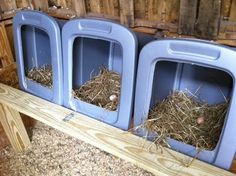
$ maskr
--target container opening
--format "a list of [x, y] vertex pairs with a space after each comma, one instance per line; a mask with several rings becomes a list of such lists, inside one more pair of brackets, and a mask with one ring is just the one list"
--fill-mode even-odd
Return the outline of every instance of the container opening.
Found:
[[[167, 61], [160, 61], [156, 63], [154, 74], [150, 105], [150, 109], [147, 122], [147, 128], [160, 136], [161, 134], [165, 139], [169, 138], [192, 145], [201, 150], [214, 150], [218, 142], [223, 127], [225, 116], [226, 116], [233, 86], [233, 80], [231, 76], [224, 71], [214, 68], [205, 67], [192, 64]], [[153, 121], [148, 122], [149, 118]]]
[[106, 109], [114, 112], [119, 104], [120, 87], [122, 68], [122, 61], [123, 57], [122, 48], [120, 44], [116, 42], [112, 41], [108, 41], [100, 39], [96, 39], [83, 37], [78, 37], [74, 39], [73, 48], [73, 77], [72, 84], [75, 98], [86, 102]]
[[21, 28], [22, 45], [25, 74], [27, 78], [42, 85], [43, 86], [50, 88], [52, 88], [53, 84], [52, 63], [51, 56], [51, 52], [50, 39], [48, 34], [43, 30], [33, 26], [27, 25], [23, 25]]

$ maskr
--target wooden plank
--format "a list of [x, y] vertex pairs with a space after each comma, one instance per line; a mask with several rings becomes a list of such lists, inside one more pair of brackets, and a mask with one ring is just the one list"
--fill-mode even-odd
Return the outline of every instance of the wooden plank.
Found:
[[16, 2], [16, 4], [17, 8], [21, 8], [30, 7], [30, 3], [29, 0], [15, 0]]
[[[7, 136], [6, 135], [2, 126], [0, 122], [0, 150], [5, 147], [9, 145], [10, 143]], [[35, 127], [35, 125], [37, 121], [23, 114], [21, 114], [22, 120], [24, 124], [25, 127], [29, 129], [31, 129], [34, 125]]]
[[96, 13], [88, 12], [90, 13], [86, 13], [85, 17], [94, 18], [101, 18], [105, 19], [103, 18], [107, 19], [112, 20], [116, 22], [119, 22], [120, 20], [121, 19], [117, 16], [112, 16], [104, 14]]
[[165, 11], [164, 4], [165, 6], [165, 1], [161, 0], [148, 0], [147, 3], [147, 19], [151, 21], [160, 21], [158, 22], [162, 21], [163, 23], [165, 16]]
[[236, 156], [235, 158], [232, 165], [231, 164], [231, 168], [230, 171], [234, 173], [236, 173]]
[[180, 0], [165, 0], [165, 22], [176, 23], [178, 23], [179, 18], [180, 4]]
[[17, 9], [16, 3], [15, 0], [1, 0], [0, 7], [2, 12], [3, 10], [3, 12], [6, 11], [10, 11], [16, 9]]
[[230, 9], [229, 21], [236, 21], [236, 0], [232, 0], [231, 6]]
[[76, 12], [74, 10], [65, 8], [57, 8], [59, 9], [52, 8], [50, 7], [47, 12], [50, 16], [52, 16], [56, 18], [68, 20], [69, 19], [76, 17]]
[[72, 5], [72, 9], [75, 10], [76, 14], [78, 17], [82, 17], [86, 14], [86, 10], [85, 1], [83, 0], [73, 0], [71, 1]]
[[125, 25], [129, 27], [133, 27], [134, 25], [134, 0], [128, 0], [130, 1], [123, 0], [119, 0], [120, 8], [120, 20], [121, 24]]
[[49, 6], [48, 5], [48, 0], [32, 0], [32, 4], [35, 10], [48, 11]]
[[26, 131], [20, 115], [19, 112], [9, 107], [4, 104], [0, 105], [0, 114], [1, 116], [0, 121], [9, 140], [12, 146], [15, 151], [20, 152], [25, 150], [29, 147], [30, 143], [30, 141]]
[[197, 13], [197, 8], [198, 0], [180, 0], [180, 7], [179, 22], [178, 33], [181, 34], [191, 35], [194, 34], [194, 27], [196, 19]]
[[4, 25], [5, 25], [5, 29], [7, 34], [7, 38], [10, 46], [11, 52], [13, 56], [14, 62], [15, 60], [15, 52], [14, 48], [13, 33], [13, 24], [12, 26], [13, 22], [11, 18], [10, 20], [7, 20], [3, 21]]
[[222, 16], [220, 15], [221, 9], [221, 0], [200, 0], [200, 2], [198, 16], [195, 27], [195, 31], [194, 32], [197, 37], [209, 39], [213, 39], [217, 38], [218, 33], [219, 29], [220, 17]]
[[155, 28], [165, 30], [167, 30], [171, 32], [177, 32], [177, 26], [178, 28], [177, 24], [165, 22], [154, 21], [150, 21], [143, 19], [135, 19], [135, 22], [134, 27], [140, 27]]
[[142, 0], [135, 0], [134, 7], [134, 14], [135, 18], [144, 19], [145, 19], [147, 15], [146, 14], [146, 1]]
[[62, 8], [66, 8], [67, 7], [67, 3], [66, 0], [57, 0], [60, 7], [61, 5]]
[[230, 15], [230, 11], [232, 0], [223, 0], [222, 7], [222, 14], [223, 20], [228, 20]]
[[3, 83], [14, 87], [18, 87], [18, 78], [17, 74], [16, 65], [17, 64], [13, 63], [12, 64], [6, 67], [0, 69], [0, 83]]
[[90, 6], [90, 8], [91, 12], [96, 13], [101, 13], [101, 7], [102, 9], [101, 4], [101, 0], [89, 0]]
[[1, 22], [0, 25], [0, 54], [1, 66], [4, 67], [5, 67], [13, 63], [14, 61], [13, 56], [10, 45], [9, 40], [8, 40], [6, 31], [4, 22]]
[[1, 9], [0, 11], [0, 20], [7, 20], [13, 18], [18, 10], [12, 11], [11, 11], [7, 13], [3, 12], [5, 13], [1, 13]]
[[[81, 114], [52, 103], [29, 94], [2, 84], [0, 84], [0, 103], [4, 104], [4, 105], [30, 116], [35, 119], [40, 121], [74, 137], [75, 137], [105, 151], [122, 158], [139, 166], [157, 175], [168, 176], [184, 175], [193, 176], [215, 176], [220, 175], [229, 176], [233, 176], [234, 174], [213, 166], [192, 158], [166, 148], [162, 150], [157, 149], [152, 143], [132, 134], [98, 121]], [[192, 161], [191, 165], [187, 167], [183, 165], [183, 161]], [[62, 120], [69, 116], [72, 116], [69, 121]]]
[[103, 14], [114, 16], [119, 16], [119, 1], [117, 0], [105, 0], [101, 1], [103, 9]]

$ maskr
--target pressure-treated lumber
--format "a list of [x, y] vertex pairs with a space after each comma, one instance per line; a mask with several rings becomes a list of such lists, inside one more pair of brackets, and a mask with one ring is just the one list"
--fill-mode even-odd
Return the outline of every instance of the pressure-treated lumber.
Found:
[[0, 121], [7, 136], [12, 146], [15, 151], [20, 152], [26, 150], [30, 144], [30, 141], [23, 123], [20, 115], [19, 112], [11, 108], [4, 104], [0, 104], [0, 112], [1, 118], [0, 116]]
[[[189, 161], [193, 160], [189, 157], [166, 148], [162, 150], [158, 150], [153, 146], [151, 146], [152, 143], [145, 140], [130, 133], [121, 130], [103, 123], [90, 118], [86, 116], [39, 98], [29, 94], [2, 84], [0, 84], [0, 103], [1, 103], [10, 108], [30, 116], [35, 119], [40, 121], [70, 135], [97, 147], [105, 151], [131, 162], [157, 175], [168, 176], [185, 175], [200, 176], [217, 176], [215, 175], [233, 176], [234, 174], [207, 164], [195, 159], [189, 167], [183, 166], [183, 161]], [[62, 120], [66, 117], [71, 120]]]

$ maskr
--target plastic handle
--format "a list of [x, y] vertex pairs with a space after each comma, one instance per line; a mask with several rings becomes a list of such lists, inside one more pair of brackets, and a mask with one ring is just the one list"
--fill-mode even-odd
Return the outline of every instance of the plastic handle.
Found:
[[112, 26], [108, 24], [101, 23], [96, 21], [97, 22], [91, 21], [80, 21], [78, 25], [79, 29], [79, 30], [86, 31], [92, 31], [97, 32], [104, 33], [108, 34], [111, 33], [112, 29]]
[[221, 50], [213, 45], [211, 45], [204, 43], [199, 43], [187, 42], [183, 43], [181, 42], [171, 42], [169, 46], [169, 51], [171, 54], [180, 55], [186, 55], [196, 57], [200, 57], [212, 60], [215, 60], [219, 58], [220, 56]]
[[34, 15], [30, 14], [22, 14], [22, 19], [23, 21], [28, 20], [26, 21], [30, 22], [37, 24], [40, 24], [42, 20], [43, 19], [39, 16]]

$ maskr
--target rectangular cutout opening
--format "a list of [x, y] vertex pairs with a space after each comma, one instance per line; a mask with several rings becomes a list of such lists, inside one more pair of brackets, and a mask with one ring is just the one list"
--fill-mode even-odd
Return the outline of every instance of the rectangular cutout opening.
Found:
[[120, 44], [114, 41], [110, 41], [99, 39], [90, 38], [82, 37], [76, 37], [73, 44], [73, 74], [72, 87], [75, 94], [75, 98], [80, 100], [106, 109], [111, 111], [115, 111], [119, 104], [120, 87], [122, 68], [122, 60], [123, 56], [122, 52], [122, 48]]
[[156, 63], [153, 80], [151, 100], [150, 104], [149, 119], [157, 118], [150, 128], [149, 130], [155, 129], [155, 133], [160, 134], [162, 130], [166, 130], [161, 135], [165, 135], [166, 137], [180, 141], [204, 150], [214, 150], [220, 137], [232, 92], [233, 86], [233, 80], [230, 74], [224, 71], [215, 68], [211, 68], [187, 63], [182, 63], [167, 61], [160, 61]]
[[27, 25], [23, 25], [21, 28], [22, 45], [25, 74], [27, 78], [36, 82], [43, 86], [50, 88], [54, 87], [53, 86], [52, 62], [51, 57], [51, 52], [50, 39], [48, 33], [43, 30], [39, 28], [32, 26]]

